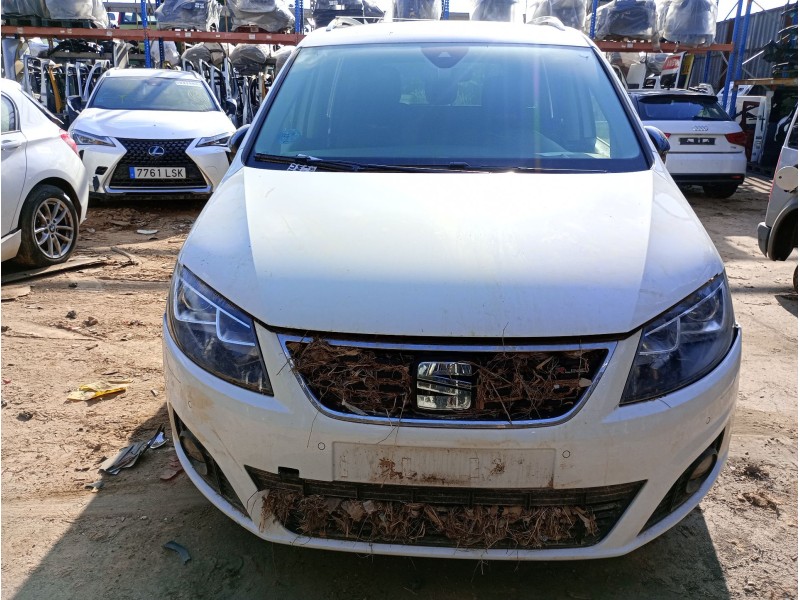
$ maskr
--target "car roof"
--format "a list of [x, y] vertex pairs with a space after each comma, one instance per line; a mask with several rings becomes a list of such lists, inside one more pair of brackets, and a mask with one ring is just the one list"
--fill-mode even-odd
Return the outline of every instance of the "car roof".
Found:
[[531, 44], [590, 47], [593, 43], [580, 31], [557, 24], [523, 24], [496, 22], [468, 21], [418, 21], [416, 22], [393, 22], [372, 24], [368, 26], [356, 26], [327, 29], [320, 28], [312, 32], [297, 47], [369, 44], [436, 42], [470, 42], [502, 44]]
[[20, 92], [22, 88], [20, 84], [16, 81], [5, 78], [0, 78], [0, 90], [7, 93]]
[[105, 77], [147, 77], [157, 77], [175, 79], [198, 79], [198, 74], [193, 71], [179, 71], [167, 69], [139, 68], [115, 68], [107, 70], [104, 74]]

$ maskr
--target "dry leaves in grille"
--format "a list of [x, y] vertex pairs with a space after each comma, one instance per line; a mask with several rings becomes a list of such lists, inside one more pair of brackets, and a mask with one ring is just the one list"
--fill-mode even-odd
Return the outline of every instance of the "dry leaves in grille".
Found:
[[315, 339], [307, 344], [288, 342], [287, 346], [292, 354], [293, 367], [305, 380], [322, 402], [333, 400], [340, 402], [343, 408], [357, 414], [366, 414], [395, 416], [402, 412], [410, 396], [412, 385], [410, 366], [413, 360], [398, 353], [391, 357], [395, 360], [390, 361], [367, 349], [344, 346], [333, 346], [320, 339]]
[[478, 408], [481, 409], [495, 403], [512, 412], [507, 416], [516, 418], [533, 417], [546, 401], [567, 401], [571, 403], [577, 400], [583, 388], [588, 387], [592, 382], [586, 377], [589, 373], [589, 360], [579, 352], [569, 353], [564, 357], [576, 362], [576, 366], [570, 369], [571, 377], [560, 377], [559, 369], [564, 369], [560, 362], [554, 355], [547, 353], [499, 353], [482, 365], [474, 365], [478, 373], [476, 396]]
[[[438, 418], [513, 420], [557, 417], [571, 408], [591, 382], [590, 377], [602, 350], [551, 353], [531, 352], [484, 354], [481, 360], [469, 361], [477, 374], [473, 406], [467, 411], [439, 412], [434, 414]], [[415, 361], [413, 356], [394, 351], [378, 351], [348, 346], [334, 346], [320, 339], [314, 339], [310, 343], [288, 342], [295, 371], [300, 374], [320, 401], [337, 410], [362, 415], [396, 417], [433, 416], [416, 408], [413, 402], [414, 380], [411, 369]]]
[[307, 496], [295, 491], [272, 489], [264, 498], [262, 509], [263, 524], [273, 517], [289, 529], [309, 536], [356, 539], [361, 541], [405, 544], [424, 543], [428, 540], [449, 540], [454, 546], [469, 548], [490, 548], [498, 546], [526, 549], [540, 548], [549, 544], [580, 543], [581, 539], [590, 538], [599, 534], [594, 515], [590, 511], [574, 506], [548, 506], [526, 509], [520, 506], [497, 506], [447, 507], [428, 504], [345, 499], [315, 495]]

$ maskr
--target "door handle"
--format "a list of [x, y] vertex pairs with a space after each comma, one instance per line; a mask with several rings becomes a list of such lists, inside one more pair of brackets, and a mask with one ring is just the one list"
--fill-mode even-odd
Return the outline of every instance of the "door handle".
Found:
[[22, 142], [19, 140], [3, 140], [1, 146], [3, 150], [10, 150], [15, 149], [21, 146]]

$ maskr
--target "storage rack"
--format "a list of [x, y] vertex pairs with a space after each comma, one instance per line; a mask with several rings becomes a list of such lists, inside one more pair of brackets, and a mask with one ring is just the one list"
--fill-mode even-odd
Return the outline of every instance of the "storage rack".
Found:
[[[301, 33], [291, 33], [275, 34], [260, 32], [208, 32], [176, 30], [159, 30], [147, 28], [135, 29], [93, 29], [62, 27], [48, 27], [4, 25], [0, 28], [0, 36], [9, 37], [76, 38], [99, 40], [115, 39], [135, 41], [156, 40], [194, 42], [210, 42], [297, 45], [305, 36]], [[672, 43], [661, 44], [644, 42], [606, 41], [594, 41], [601, 51], [608, 52], [616, 51], [627, 52], [675, 52], [702, 53], [716, 51], [730, 53], [733, 49], [733, 44], [718, 44], [701, 48], [687, 47]]]
[[[295, 16], [295, 33], [274, 34], [259, 32], [208, 32], [173, 30], [160, 30], [148, 28], [146, 19], [142, 19], [143, 28], [139, 29], [91, 29], [64, 27], [46, 27], [5, 25], [0, 28], [0, 35], [7, 37], [78, 38], [97, 40], [107, 40], [112, 39], [144, 42], [146, 65], [150, 66], [149, 44], [152, 39], [162, 44], [166, 41], [239, 43], [297, 45], [303, 38], [303, 0], [296, 0], [294, 8]], [[684, 52], [691, 54], [705, 53], [708, 58], [712, 52], [729, 53], [729, 63], [736, 64], [737, 40], [741, 40], [739, 24], [743, 5], [747, 1], [747, 9], [744, 19], [745, 40], [752, 0], [738, 0], [733, 43], [722, 43], [702, 48], [688, 47], [673, 43], [614, 41], [594, 41], [600, 50], [606, 52], [665, 52], [669, 53]], [[140, 0], [141, 14], [152, 13], [152, 6], [145, 0]], [[729, 76], [726, 80], [725, 95], [727, 101], [727, 90], [734, 77], [733, 70], [729, 69]], [[598, 1], [593, 0], [591, 17], [593, 30]], [[449, 0], [442, 0], [444, 18], [448, 16]], [[735, 90], [732, 103], [735, 107]]]

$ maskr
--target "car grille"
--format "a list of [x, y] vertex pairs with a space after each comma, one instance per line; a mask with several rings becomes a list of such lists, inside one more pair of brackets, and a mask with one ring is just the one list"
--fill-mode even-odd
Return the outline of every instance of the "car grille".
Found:
[[[194, 139], [157, 140], [153, 139], [134, 139], [116, 138], [125, 147], [126, 153], [120, 160], [113, 173], [110, 182], [111, 187], [134, 188], [138, 189], [149, 188], [189, 188], [206, 187], [207, 183], [199, 169], [185, 151]], [[129, 173], [129, 167], [186, 167], [186, 178], [178, 180], [172, 179], [131, 179]], [[165, 155], [158, 157], [152, 157], [147, 153], [152, 146], [161, 146], [165, 151]]]
[[600, 542], [612, 529], [645, 482], [638, 482], [602, 487], [570, 489], [482, 489], [385, 485], [305, 480], [293, 474], [273, 474], [247, 466], [246, 470], [259, 490], [268, 492], [263, 501], [262, 515], [274, 518], [293, 533], [325, 538], [432, 546], [488, 548], [563, 548], [589, 546]]
[[[461, 421], [521, 425], [559, 421], [578, 408], [602, 373], [611, 345], [593, 344], [580, 346], [497, 349], [479, 349], [420, 346], [389, 347], [341, 341], [284, 337], [283, 342], [294, 372], [308, 393], [321, 409], [356, 419], [400, 420], [403, 424]], [[433, 363], [453, 367], [456, 363], [467, 374], [446, 378], [425, 378], [422, 366]], [[459, 406], [448, 405], [433, 407], [427, 401], [430, 394], [442, 398], [457, 392], [468, 400]]]

